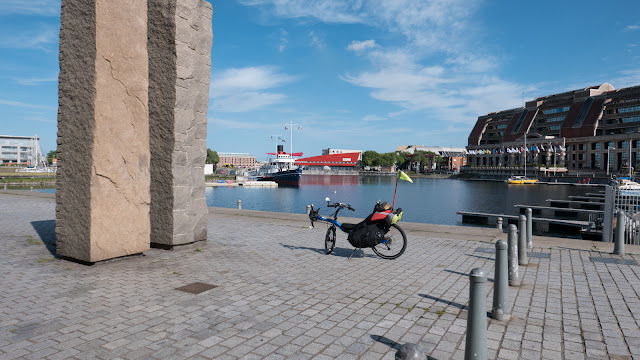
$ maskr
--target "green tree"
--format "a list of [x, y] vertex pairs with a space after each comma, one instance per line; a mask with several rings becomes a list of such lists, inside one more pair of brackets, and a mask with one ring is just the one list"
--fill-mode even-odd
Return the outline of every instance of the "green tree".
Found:
[[376, 166], [380, 156], [376, 151], [370, 150], [368, 150], [363, 152], [362, 157], [362, 165], [365, 166]]
[[214, 164], [214, 169], [216, 166], [218, 162], [219, 164], [219, 157], [216, 151], [210, 150], [212, 149], [207, 149], [207, 153], [206, 162], [208, 164]]
[[390, 153], [386, 153], [380, 154], [380, 156], [379, 165], [384, 166], [391, 166], [395, 164], [396, 163], [397, 155], [395, 152], [388, 152]]
[[52, 150], [47, 154], [46, 159], [48, 164], [52, 164], [54, 158], [57, 159], [57, 150]]

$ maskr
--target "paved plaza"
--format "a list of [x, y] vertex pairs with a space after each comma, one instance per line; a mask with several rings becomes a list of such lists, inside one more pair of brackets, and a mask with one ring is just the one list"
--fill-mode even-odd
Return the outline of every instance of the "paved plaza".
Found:
[[[210, 208], [207, 242], [172, 251], [153, 249], [140, 256], [129, 257], [88, 266], [55, 258], [55, 201], [52, 194], [0, 192], [0, 290], [0, 359], [264, 359], [393, 359], [398, 345], [409, 342], [418, 344], [431, 359], [463, 359], [464, 352], [470, 269], [481, 267], [488, 272], [487, 310], [491, 311], [495, 240], [507, 237], [496, 229], [401, 223], [410, 240], [406, 253], [396, 260], [381, 260], [368, 248], [348, 260], [352, 250], [344, 234], [339, 235], [334, 255], [324, 255], [323, 240], [326, 227], [319, 223], [312, 231], [304, 214], [279, 214], [242, 210]], [[512, 319], [505, 321], [488, 320], [488, 354], [490, 359], [640, 359], [640, 255], [611, 256], [611, 244], [535, 237], [529, 266], [520, 267], [521, 287], [509, 287]], [[216, 286], [197, 294], [176, 290], [194, 283]], [[637, 247], [627, 247], [628, 252], [640, 254]]]

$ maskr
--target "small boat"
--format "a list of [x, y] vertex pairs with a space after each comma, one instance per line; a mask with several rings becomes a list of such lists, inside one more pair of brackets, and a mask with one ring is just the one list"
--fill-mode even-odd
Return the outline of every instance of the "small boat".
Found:
[[510, 176], [506, 181], [507, 184], [534, 184], [539, 180], [537, 179], [530, 179], [524, 176]]

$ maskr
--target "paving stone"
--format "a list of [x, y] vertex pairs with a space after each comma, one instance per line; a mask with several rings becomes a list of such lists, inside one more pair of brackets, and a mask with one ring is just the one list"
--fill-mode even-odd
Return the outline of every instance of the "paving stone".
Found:
[[[467, 312], [452, 304], [468, 305], [468, 279], [444, 269], [466, 274], [472, 267], [485, 266], [490, 270], [493, 263], [469, 256], [479, 245], [474, 242], [438, 238], [422, 231], [411, 231], [413, 251], [405, 253], [398, 262], [379, 259], [366, 249], [346, 263], [344, 256], [321, 254], [323, 232], [300, 227], [298, 221], [259, 217], [240, 217], [212, 211], [209, 215], [209, 240], [198, 253], [192, 250], [163, 251], [151, 248], [144, 257], [123, 259], [90, 267], [64, 261], [37, 261], [52, 256], [46, 246], [29, 244], [27, 237], [51, 236], [56, 204], [50, 199], [0, 194], [0, 239], [7, 250], [0, 255], [0, 288], [0, 304], [0, 357], [45, 358], [83, 357], [92, 358], [187, 358], [244, 359], [325, 358], [393, 359], [396, 344], [408, 342], [418, 343], [431, 358], [463, 358]], [[523, 267], [523, 286], [509, 289], [513, 303], [522, 304], [506, 322], [488, 321], [488, 359], [541, 358], [545, 359], [616, 358], [640, 354], [640, 338], [637, 334], [640, 317], [640, 270], [624, 264], [593, 263], [588, 259], [601, 253], [554, 248], [550, 259], [536, 259], [535, 266]], [[173, 290], [195, 282], [202, 282], [220, 286], [197, 296]]]

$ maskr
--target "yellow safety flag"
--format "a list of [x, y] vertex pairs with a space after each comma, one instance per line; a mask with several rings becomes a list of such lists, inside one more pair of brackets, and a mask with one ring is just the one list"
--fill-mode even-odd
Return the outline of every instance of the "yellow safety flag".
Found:
[[398, 175], [398, 179], [408, 181], [412, 183], [413, 183], [412, 179], [405, 173], [403, 171], [399, 170]]

